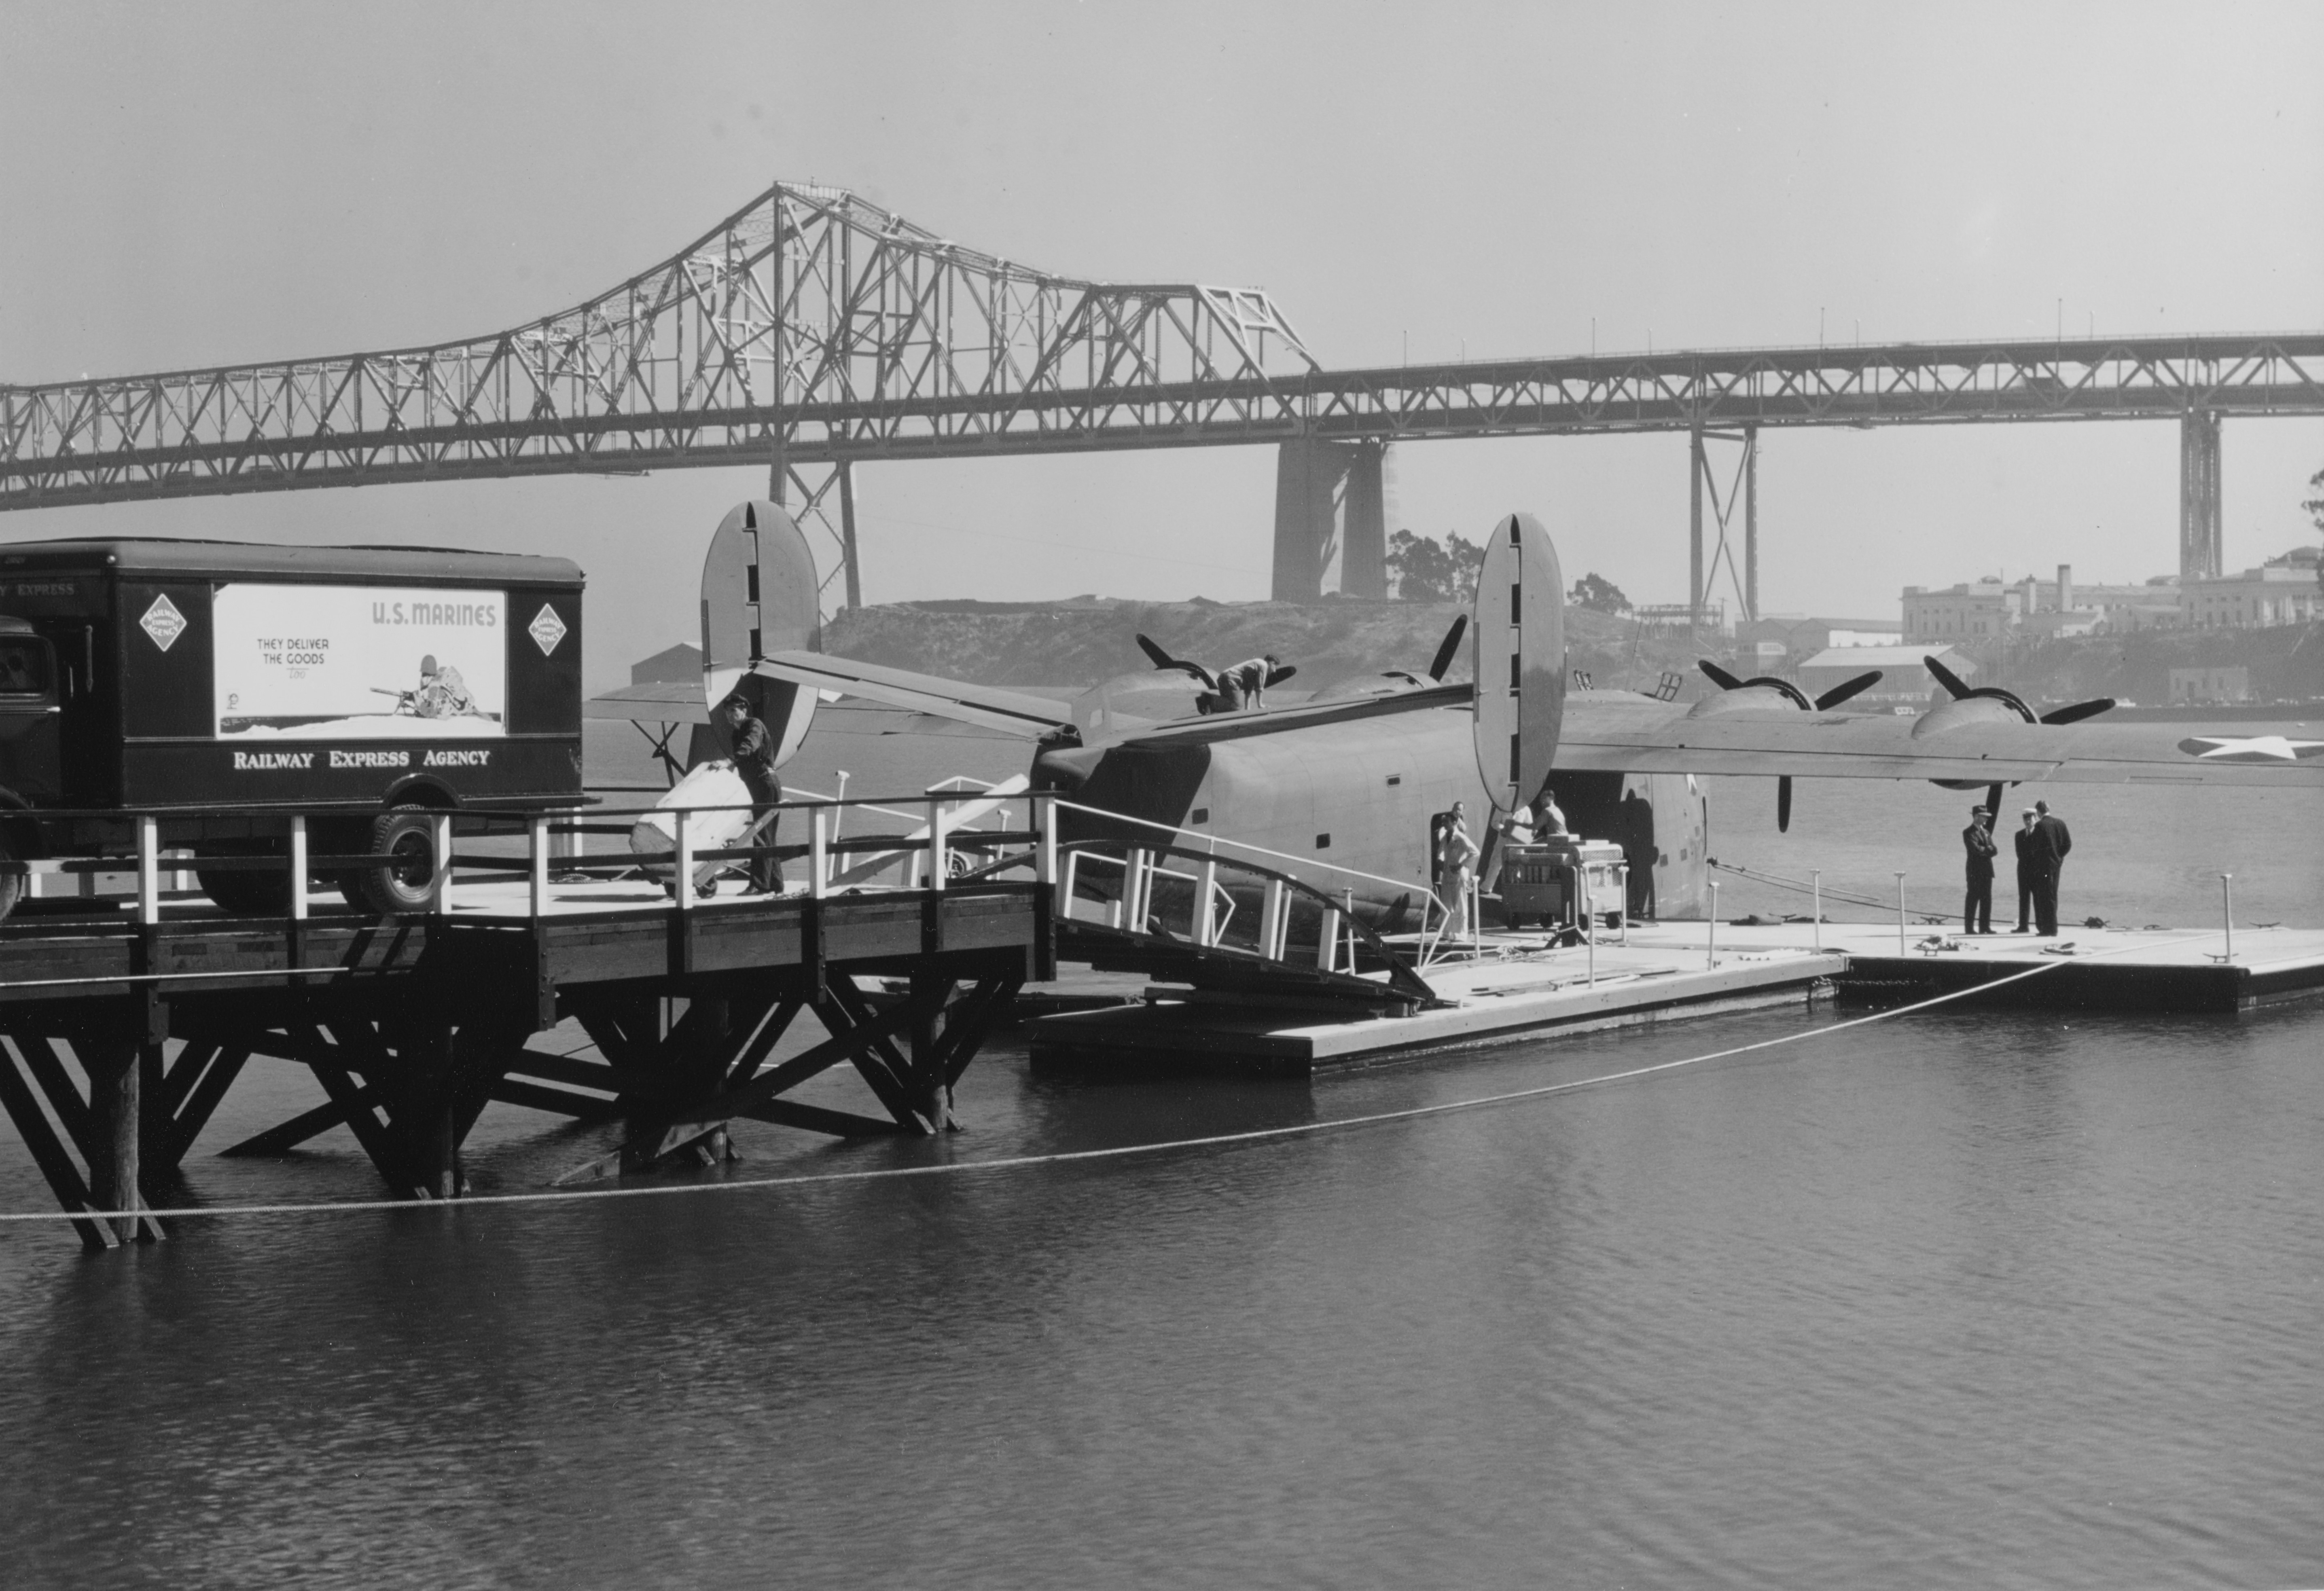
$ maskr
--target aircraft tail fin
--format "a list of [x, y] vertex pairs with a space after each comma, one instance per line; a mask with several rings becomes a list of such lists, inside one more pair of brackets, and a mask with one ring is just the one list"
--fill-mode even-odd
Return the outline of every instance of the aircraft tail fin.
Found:
[[1547, 782], [1561, 733], [1566, 684], [1563, 623], [1564, 594], [1559, 559], [1545, 527], [1531, 514], [1512, 514], [1497, 522], [1485, 543], [1470, 631], [1475, 677], [1474, 750], [1479, 775], [1499, 811], [1509, 812], [1532, 801]]
[[[715, 531], [706, 557], [701, 591], [703, 690], [715, 721], [719, 704], [740, 689], [777, 739], [779, 764], [796, 751], [811, 724], [817, 694], [791, 682], [753, 676], [752, 664], [775, 651], [820, 650], [819, 580], [811, 550], [795, 521], [778, 504], [751, 500], [729, 510]], [[713, 722], [708, 740], [716, 741], [724, 732], [724, 725]], [[704, 737], [697, 735], [697, 761]]]

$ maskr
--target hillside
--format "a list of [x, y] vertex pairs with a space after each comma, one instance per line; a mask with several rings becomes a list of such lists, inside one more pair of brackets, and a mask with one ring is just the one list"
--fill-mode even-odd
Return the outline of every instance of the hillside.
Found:
[[[1089, 601], [1064, 603], [931, 602], [890, 604], [849, 610], [825, 628], [826, 650], [859, 660], [999, 685], [1083, 685], [1149, 667], [1132, 638], [1144, 632], [1173, 653], [1216, 667], [1270, 651], [1300, 669], [1297, 686], [1310, 689], [1353, 673], [1425, 668], [1460, 609], [1456, 604], [1345, 600], [1307, 605], [1269, 602], [1222, 604], [1200, 599], [1179, 603]], [[1639, 630], [1631, 621], [1584, 610], [1567, 610], [1568, 659], [1600, 685], [1650, 689], [1665, 668], [1686, 675], [1691, 697], [1699, 683], [1694, 653], [1681, 639]], [[1466, 644], [1447, 678], [1466, 680], [1471, 674]]]

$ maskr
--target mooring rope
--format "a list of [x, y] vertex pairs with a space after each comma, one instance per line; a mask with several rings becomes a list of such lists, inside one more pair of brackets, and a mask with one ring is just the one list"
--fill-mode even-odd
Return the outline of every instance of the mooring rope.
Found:
[[[1997, 979], [1827, 1026], [1809, 1028], [1762, 1041], [1610, 1073], [1468, 1099], [1313, 1122], [1157, 1142], [924, 1165], [724, 1180], [720, 1182], [473, 1195], [445, 1200], [370, 1200], [112, 1210], [0, 1212], [0, 1223], [47, 1223], [98, 1219], [217, 1218], [468, 1208], [681, 1196], [1010, 1171], [1252, 1144], [1383, 1125], [1514, 1104], [1637, 1080], [1859, 1028], [2032, 979], [2062, 966], [2146, 946], [2127, 945], [2086, 956], [2062, 957]], [[2190, 935], [2172, 943], [2190, 943], [2209, 935]]]

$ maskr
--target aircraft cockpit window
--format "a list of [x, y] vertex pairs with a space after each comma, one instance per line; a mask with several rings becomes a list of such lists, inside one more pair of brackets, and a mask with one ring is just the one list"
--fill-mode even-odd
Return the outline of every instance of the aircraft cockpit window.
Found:
[[37, 641], [25, 639], [0, 640], [0, 695], [39, 695], [49, 689], [50, 675], [46, 648]]

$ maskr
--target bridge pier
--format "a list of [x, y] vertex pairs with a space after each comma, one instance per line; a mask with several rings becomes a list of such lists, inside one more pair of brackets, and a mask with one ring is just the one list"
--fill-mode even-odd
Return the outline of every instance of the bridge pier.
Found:
[[1337, 443], [1302, 438], [1278, 446], [1272, 595], [1278, 602], [1313, 602], [1323, 595], [1323, 583], [1336, 556], [1340, 570], [1336, 590], [1344, 595], [1377, 599], [1387, 596], [1387, 442]]
[[2180, 531], [2180, 575], [2181, 582], [2217, 577], [2223, 572], [2220, 416], [2217, 410], [2190, 408], [2181, 418]]

